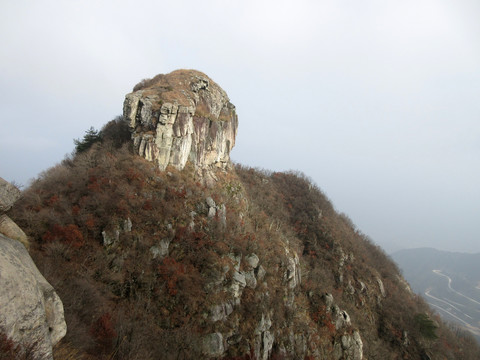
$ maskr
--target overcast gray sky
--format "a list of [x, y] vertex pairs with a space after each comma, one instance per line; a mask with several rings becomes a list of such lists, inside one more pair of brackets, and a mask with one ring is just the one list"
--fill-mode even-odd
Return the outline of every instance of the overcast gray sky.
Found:
[[157, 1], [50, 1], [0, 0], [0, 7], [0, 156], [0, 176], [24, 184], [44, 170], [60, 161], [73, 150], [73, 138], [81, 138], [90, 125], [98, 128], [121, 113], [124, 97], [139, 80], [180, 68], [191, 68], [203, 71], [227, 91], [239, 114], [239, 131], [232, 157], [238, 163], [274, 170], [300, 170], [312, 178], [333, 202], [338, 211], [346, 213], [360, 229], [389, 252], [396, 249], [427, 246], [448, 250], [480, 252], [480, 2], [473, 0], [337, 0], [253, 1], [249, 0]]

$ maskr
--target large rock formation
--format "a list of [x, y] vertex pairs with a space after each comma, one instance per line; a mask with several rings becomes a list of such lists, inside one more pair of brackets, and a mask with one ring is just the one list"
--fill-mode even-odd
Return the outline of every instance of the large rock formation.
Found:
[[0, 234], [0, 289], [0, 329], [11, 340], [33, 350], [37, 359], [52, 359], [52, 347], [66, 334], [66, 326], [63, 313], [63, 305], [53, 288], [45, 279], [38, 270], [25, 247], [17, 241]]
[[229, 163], [229, 154], [234, 145], [238, 122], [234, 105], [230, 103], [228, 96], [220, 87], [203, 73], [192, 70], [178, 70], [169, 74], [157, 76], [150, 80], [144, 80], [135, 87], [133, 92], [127, 95], [124, 104], [124, 116], [129, 122], [136, 152], [147, 159], [156, 163], [163, 171], [169, 164], [179, 169], [183, 169], [189, 160], [201, 174], [210, 173], [210, 169], [217, 167], [225, 169]]
[[[6, 214], [0, 214], [0, 332], [16, 344], [20, 344], [20, 351], [27, 351], [33, 355], [35, 359], [52, 359], [52, 347], [66, 334], [66, 326], [64, 318], [63, 305], [53, 288], [41, 274], [35, 265], [23, 243], [27, 244], [27, 236]], [[12, 185], [0, 178], [0, 204], [2, 210], [7, 211], [20, 196], [20, 192]]]

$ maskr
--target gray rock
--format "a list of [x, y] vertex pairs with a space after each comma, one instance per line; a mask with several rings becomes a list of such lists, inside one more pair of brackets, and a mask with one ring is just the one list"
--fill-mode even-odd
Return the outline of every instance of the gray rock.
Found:
[[334, 344], [334, 358], [338, 360], [342, 359], [349, 360], [359, 360], [363, 359], [363, 343], [360, 336], [360, 334], [357, 330], [350, 334], [345, 334], [341, 336], [341, 341]]
[[355, 292], [355, 288], [352, 286], [351, 281], [348, 281], [347, 287], [346, 288], [346, 292], [351, 295], [353, 295]]
[[257, 285], [257, 281], [253, 270], [250, 271], [246, 272], [245, 271], [245, 276], [246, 286], [250, 288], [255, 289]]
[[216, 203], [215, 202], [211, 197], [207, 197], [206, 200], [207, 205], [211, 208], [213, 207], [214, 208], [216, 207]]
[[[152, 88], [147, 90], [142, 89], [126, 95], [124, 103], [124, 116], [128, 121], [132, 130], [135, 151], [148, 160], [155, 162], [160, 169], [164, 170], [169, 164], [179, 169], [183, 169], [188, 160], [194, 165], [198, 174], [206, 176], [210, 179], [215, 179], [212, 175], [205, 174], [206, 170], [217, 168], [225, 169], [230, 162], [229, 154], [235, 143], [238, 121], [234, 105], [230, 103], [228, 96], [219, 86], [204, 74], [191, 70], [178, 70], [159, 78], [159, 85], [165, 85], [163, 89], [171, 87], [168, 91], [157, 91]], [[176, 84], [173, 88], [169, 84]]]
[[223, 336], [220, 332], [216, 332], [207, 335], [203, 337], [201, 343], [202, 349], [202, 353], [207, 356], [212, 357], [217, 357], [222, 356], [225, 350], [223, 340]]
[[166, 239], [162, 239], [159, 243], [158, 246], [152, 246], [150, 249], [151, 254], [154, 259], [158, 257], [161, 259], [168, 256], [169, 254], [169, 248], [170, 240]]
[[322, 297], [325, 303], [327, 311], [330, 311], [334, 303], [334, 299], [332, 294], [328, 293], [325, 293]]
[[262, 313], [262, 315], [261, 319], [257, 325], [255, 330], [255, 334], [260, 334], [268, 330], [269, 330], [272, 325], [272, 322], [269, 316]]
[[13, 185], [7, 181], [0, 177], [0, 213], [8, 211], [19, 198], [21, 194], [20, 190]]
[[246, 285], [246, 281], [245, 276], [242, 272], [235, 270], [233, 273], [232, 278], [232, 282], [230, 287], [230, 291], [233, 297], [239, 300]]
[[264, 360], [270, 359], [270, 355], [273, 347], [274, 341], [274, 335], [269, 331], [265, 331], [263, 334], [263, 339], [262, 350], [259, 359]]
[[253, 253], [245, 257], [245, 262], [250, 269], [256, 269], [259, 263], [259, 259], [257, 255]]
[[26, 249], [20, 242], [0, 235], [0, 290], [0, 327], [5, 334], [16, 343], [33, 344], [34, 358], [43, 359], [52, 359], [52, 348], [66, 333], [66, 324], [64, 319], [63, 304], [51, 285], [45, 279], [38, 270]]
[[214, 218], [216, 215], [216, 208], [214, 207], [210, 207], [208, 211], [208, 217], [210, 218]]
[[235, 255], [231, 253], [227, 256], [232, 260], [234, 269], [237, 271], [241, 270], [240, 269], [240, 265], [242, 257], [242, 255], [239, 255], [235, 256]]
[[359, 292], [362, 293], [366, 292], [367, 290], [367, 288], [364, 282], [360, 281], [359, 282], [360, 288]]
[[244, 273], [243, 272], [235, 271], [234, 272], [232, 276], [232, 279], [233, 281], [238, 283], [243, 287], [247, 286], [246, 285], [246, 278]]
[[27, 247], [29, 246], [28, 237], [18, 225], [6, 215], [0, 215], [0, 234], [2, 234], [9, 238], [19, 241], [25, 246]]
[[124, 232], [131, 232], [132, 228], [132, 222], [130, 218], [126, 218], [128, 219], [124, 220], [124, 224], [123, 229]]
[[344, 311], [340, 311], [336, 314], [335, 325], [336, 330], [338, 330], [345, 327], [351, 326], [351, 321], [350, 317], [347, 312], [343, 310]]
[[118, 242], [120, 233], [121, 232], [117, 229], [116, 228], [113, 232], [105, 231], [107, 230], [102, 231], [103, 243], [104, 246], [109, 246], [114, 244], [114, 243]]
[[377, 275], [376, 279], [379, 287], [380, 292], [382, 297], [385, 298], [386, 296], [386, 295], [383, 283], [381, 279]]
[[210, 316], [210, 320], [213, 322], [221, 321], [226, 320], [229, 315], [233, 312], [233, 305], [229, 302], [228, 302], [218, 305], [212, 306], [210, 310], [211, 315]]
[[294, 252], [292, 257], [290, 254], [290, 252], [287, 248], [286, 251], [288, 256], [289, 254], [287, 268], [284, 277], [288, 285], [288, 288], [293, 289], [301, 283], [301, 278], [300, 261], [298, 255]]
[[270, 356], [274, 341], [274, 335], [268, 330], [272, 327], [272, 322], [269, 316], [262, 313], [261, 319], [257, 325], [255, 329], [255, 338], [254, 351], [257, 359], [267, 360]]
[[221, 205], [217, 207], [217, 211], [221, 226], [224, 228], [226, 227], [226, 206], [223, 204], [221, 204]]
[[294, 337], [294, 342], [295, 354], [300, 357], [303, 358], [307, 350], [307, 347], [306, 338], [304, 334], [295, 334]]
[[264, 278], [266, 274], [266, 271], [262, 265], [259, 265], [257, 269], [256, 268], [257, 278], [258, 281], [262, 281]]

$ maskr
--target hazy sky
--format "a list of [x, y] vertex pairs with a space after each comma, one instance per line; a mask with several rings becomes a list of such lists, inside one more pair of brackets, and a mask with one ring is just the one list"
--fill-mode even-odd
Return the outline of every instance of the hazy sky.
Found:
[[44, 170], [60, 161], [73, 150], [73, 138], [81, 138], [90, 125], [98, 128], [121, 113], [124, 97], [139, 80], [180, 68], [193, 68], [204, 72], [226, 90], [239, 115], [239, 131], [232, 158], [242, 164], [276, 170], [300, 170], [312, 178], [333, 202], [338, 211], [346, 213], [360, 229], [388, 251], [403, 248], [430, 246], [447, 250], [480, 252], [480, 2], [476, 0], [354, 0], [236, 1], [232, 0], [174, 1], [48, 1], [0, 0], [0, 123], [0, 176], [24, 184]]

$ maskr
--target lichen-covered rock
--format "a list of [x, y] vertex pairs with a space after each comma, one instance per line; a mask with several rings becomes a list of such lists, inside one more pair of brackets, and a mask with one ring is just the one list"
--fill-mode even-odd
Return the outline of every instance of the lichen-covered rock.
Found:
[[33, 347], [34, 359], [52, 359], [52, 348], [66, 333], [66, 326], [64, 318], [63, 305], [53, 288], [40, 273], [24, 246], [18, 241], [0, 235], [0, 329], [5, 335], [16, 343], [22, 344], [26, 347]]
[[238, 121], [234, 105], [230, 103], [228, 96], [220, 87], [203, 73], [192, 70], [178, 70], [169, 74], [157, 76], [144, 84], [138, 90], [126, 95], [124, 106], [124, 116], [129, 122], [132, 132], [132, 136], [136, 152], [147, 159], [156, 163], [160, 169], [165, 169], [169, 164], [179, 169], [183, 169], [188, 161], [192, 163], [201, 175], [213, 167], [226, 168], [230, 161], [229, 154], [235, 143]]

